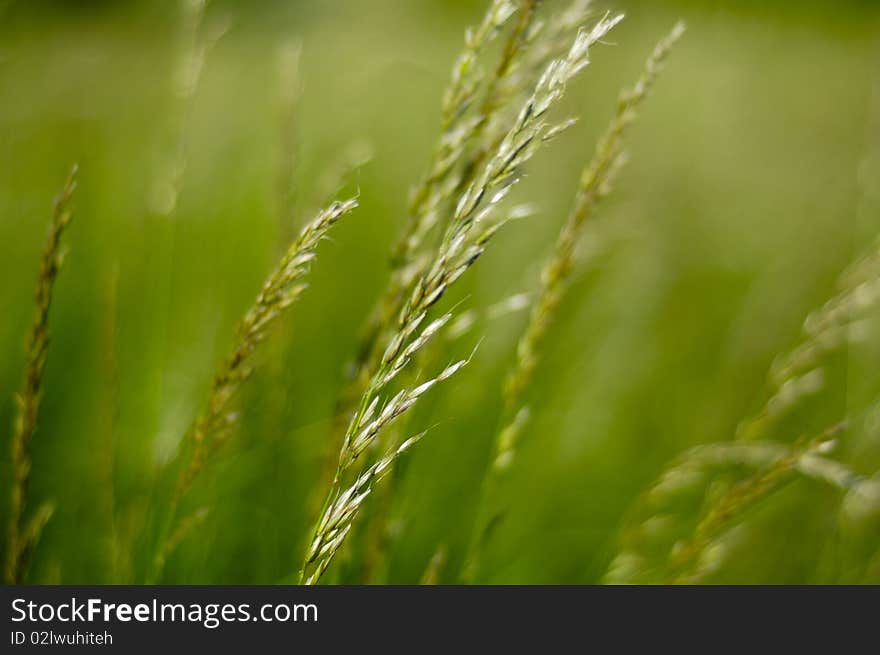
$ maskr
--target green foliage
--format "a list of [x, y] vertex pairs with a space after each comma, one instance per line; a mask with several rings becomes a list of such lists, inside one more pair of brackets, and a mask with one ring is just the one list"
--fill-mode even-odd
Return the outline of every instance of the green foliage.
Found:
[[[151, 581], [199, 583], [356, 582], [877, 582], [880, 578], [877, 471], [880, 466], [880, 327], [877, 322], [880, 119], [871, 55], [880, 17], [867, 6], [734, 5], [722, 14], [699, 2], [620, 3], [626, 22], [585, 1], [494, 0], [483, 3], [315, 2], [251, 5], [217, 0], [35, 14], [19, 2], [6, 7], [0, 37], [0, 309], [0, 421], [13, 428], [0, 484], [12, 494], [2, 505], [8, 580], [73, 583]], [[55, 281], [72, 182], [59, 202], [42, 264], [26, 359], [20, 356], [47, 200], [69, 160], [83, 164], [64, 274]], [[641, 106], [680, 28], [658, 45], [634, 88], [611, 103], [663, 29], [682, 16], [690, 26], [648, 107]], [[356, 215], [334, 225], [355, 203], [329, 203], [328, 195], [358, 198]]]

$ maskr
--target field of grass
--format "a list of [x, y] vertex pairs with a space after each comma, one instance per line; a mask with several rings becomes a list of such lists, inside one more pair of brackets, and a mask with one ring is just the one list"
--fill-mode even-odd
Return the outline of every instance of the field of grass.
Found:
[[[417, 329], [452, 311], [452, 319], [380, 396], [415, 387], [461, 359], [469, 363], [427, 392], [344, 473], [343, 487], [402, 439], [426, 431], [365, 500], [321, 582], [567, 583], [689, 581], [715, 583], [880, 583], [880, 240], [880, 9], [872, 2], [768, 2], [724, 0], [595, 1], [588, 29], [608, 11], [626, 18], [590, 49], [590, 60], [547, 114], [552, 125], [575, 115], [579, 122], [544, 145], [515, 173], [523, 175], [490, 223], [527, 202], [532, 213], [505, 224]], [[200, 13], [197, 2], [13, 2], [0, 3], [0, 387], [2, 549], [8, 562], [11, 493], [21, 468], [9, 455], [27, 363], [25, 341], [36, 311], [33, 295], [56, 197], [74, 161], [79, 167], [48, 322], [49, 344], [30, 459], [25, 522], [49, 502], [54, 509], [18, 578], [35, 583], [278, 583], [298, 580], [349, 418], [343, 397], [366, 322], [390, 281], [390, 255], [408, 216], [408, 194], [423, 176], [441, 130], [443, 96], [467, 26], [480, 24], [489, 0], [313, 0], [253, 3], [213, 0]], [[634, 84], [654, 46], [680, 19], [688, 26], [625, 135], [626, 164], [579, 233], [571, 271], [542, 341], [530, 383], [513, 402], [506, 382], [541, 286], [542, 272], [577, 196], [582, 172], [618, 107], [618, 93]], [[199, 417], [211, 416], [212, 380], [242, 340], [237, 327], [292, 241], [329, 201], [355, 197], [359, 206], [332, 226], [301, 273], [307, 285], [248, 354], [252, 375], [231, 385], [236, 393], [207, 429], [210, 456], [183, 494], [179, 482], [197, 444]], [[491, 475], [498, 433], [526, 406], [530, 409], [503, 474]], [[529, 2], [519, 7], [480, 56], [489, 77]], [[438, 206], [439, 227], [424, 240], [429, 257], [443, 248], [442, 227], [455, 216], [459, 189]], [[551, 18], [571, 2], [545, 0], [531, 19]], [[476, 315], [474, 327], [456, 336], [457, 318]], [[517, 112], [498, 112], [504, 134]], [[512, 296], [525, 302], [497, 311]]]

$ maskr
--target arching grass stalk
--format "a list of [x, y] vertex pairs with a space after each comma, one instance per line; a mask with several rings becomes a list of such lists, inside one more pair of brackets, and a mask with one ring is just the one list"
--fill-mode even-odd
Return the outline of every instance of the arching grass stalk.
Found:
[[481, 121], [480, 115], [472, 116], [470, 110], [478, 96], [482, 81], [478, 60], [485, 47], [495, 39], [499, 32], [517, 10], [516, 3], [510, 0], [493, 0], [481, 22], [476, 28], [468, 28], [465, 37], [465, 47], [456, 60], [449, 85], [443, 95], [440, 137], [436, 145], [426, 172], [411, 191], [404, 228], [392, 251], [389, 285], [366, 326], [355, 365], [361, 377], [369, 377], [369, 369], [363, 372], [385, 331], [390, 328], [398, 312], [407, 288], [413, 281], [413, 271], [408, 269], [425, 236], [437, 224], [442, 203], [452, 193], [459, 181], [456, 176], [457, 167]]
[[[300, 582], [312, 585], [318, 581], [343, 543], [364, 500], [371, 492], [375, 481], [416, 438], [407, 440], [399, 447], [386, 452], [374, 465], [359, 471], [353, 467], [355, 462], [375, 440], [380, 431], [405, 412], [431, 387], [456, 373], [466, 362], [462, 360], [446, 368], [439, 375], [412, 388], [404, 389], [385, 402], [381, 402], [383, 392], [419, 351], [451, 318], [450, 312], [420, 328], [429, 311], [455, 282], [481, 257], [491, 239], [509, 218], [499, 214], [500, 205], [520, 176], [521, 169], [543, 143], [560, 132], [560, 125], [549, 123], [545, 116], [563, 96], [567, 83], [588, 64], [590, 47], [603, 38], [623, 17], [599, 20], [592, 30], [580, 31], [565, 57], [555, 60], [548, 66], [499, 147], [459, 199], [434, 258], [414, 286], [398, 317], [396, 329], [384, 349], [378, 370], [371, 378], [345, 435], [333, 481], [326, 495], [322, 511], [309, 540], [300, 574]], [[343, 477], [354, 477], [354, 483], [347, 487]]]
[[[518, 0], [518, 2], [493, 2], [479, 27], [466, 33], [466, 49], [460, 54], [444, 97], [440, 138], [426, 173], [411, 193], [405, 226], [392, 251], [390, 283], [375, 307], [363, 332], [353, 370], [353, 381], [343, 397], [356, 397], [377, 364], [381, 346], [412, 284], [422, 273], [430, 260], [426, 237], [442, 220], [445, 203], [461, 194], [470, 185], [490, 154], [496, 150], [506, 135], [522, 102], [527, 98], [535, 81], [554, 59], [564, 56], [573, 36], [589, 14], [590, 0], [575, 0], [570, 7], [547, 23], [537, 18], [540, 0]], [[478, 66], [479, 55], [516, 12], [518, 16], [503, 46], [501, 56], [489, 76], [481, 75]]]
[[[390, 556], [397, 541], [405, 531], [407, 518], [396, 512], [393, 501], [401, 475], [393, 465], [382, 485], [377, 487], [371, 510], [366, 515], [360, 529], [362, 545], [359, 580], [362, 584], [381, 584], [386, 582]], [[444, 351], [450, 344], [476, 329], [486, 329], [488, 323], [527, 309], [529, 302], [529, 294], [517, 293], [487, 307], [474, 307], [457, 315], [445, 329], [444, 338], [429, 345], [418, 361], [418, 368], [422, 370], [434, 370], [440, 366]], [[403, 417], [401, 421], [386, 432], [380, 449], [386, 449], [399, 440], [407, 431], [407, 417]], [[435, 579], [442, 567], [439, 563], [434, 572]]]
[[411, 191], [403, 230], [392, 250], [390, 261], [391, 268], [389, 282], [363, 326], [354, 359], [350, 366], [350, 379], [338, 398], [333, 431], [322, 473], [324, 487], [331, 479], [339, 446], [355, 409], [379, 363], [383, 341], [392, 329], [409, 289], [421, 273], [415, 257], [427, 234], [436, 226], [446, 202], [463, 182], [459, 174], [460, 165], [484, 120], [472, 112], [484, 80], [478, 61], [486, 46], [492, 42], [518, 9], [514, 0], [492, 0], [479, 26], [466, 30], [464, 48], [457, 58], [442, 101], [441, 132], [424, 175]]

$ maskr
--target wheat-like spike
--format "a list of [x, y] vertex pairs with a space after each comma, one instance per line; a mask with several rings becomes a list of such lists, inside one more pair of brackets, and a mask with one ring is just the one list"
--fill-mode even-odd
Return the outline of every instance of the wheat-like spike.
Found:
[[476, 97], [480, 79], [480, 73], [477, 67], [477, 62], [483, 48], [493, 40], [499, 31], [518, 9], [516, 3], [510, 0], [492, 0], [481, 22], [476, 28], [468, 28], [465, 33], [465, 47], [458, 57], [453, 67], [450, 83], [444, 94], [442, 108], [444, 131], [449, 128]]
[[[508, 38], [503, 55], [487, 88], [473, 132], [469, 155], [457, 177], [457, 186], [450, 186], [444, 200], [466, 190], [492, 153], [496, 152], [505, 138], [518, 110], [531, 92], [536, 80], [555, 59], [564, 58], [574, 37], [589, 16], [590, 0], [574, 0], [567, 9], [547, 22], [537, 17], [538, 1], [522, 0], [520, 19]], [[573, 119], [569, 119], [549, 129], [541, 138], [549, 140], [557, 136], [577, 122]], [[421, 261], [418, 256], [413, 256], [413, 262]]]
[[[489, 126], [500, 122], [495, 119], [510, 98], [500, 101], [494, 97], [500, 94], [505, 81], [517, 68], [517, 62], [527, 48], [538, 0], [519, 0], [514, 8], [511, 3], [491, 3], [481, 28], [468, 32], [466, 49], [457, 61], [444, 106], [443, 130], [427, 173], [411, 193], [407, 221], [402, 234], [392, 252], [392, 272], [389, 284], [372, 313], [363, 334], [353, 368], [353, 378], [340, 399], [335, 432], [341, 432], [357, 398], [365, 391], [370, 376], [380, 364], [380, 346], [400, 310], [408, 289], [424, 272], [429, 260], [429, 253], [421, 252], [426, 236], [440, 220], [441, 211], [449, 199], [468, 186], [486, 155], [486, 147], [474, 144], [479, 142], [481, 133]], [[517, 10], [519, 17], [504, 44], [501, 58], [484, 86], [482, 103], [474, 110], [482, 76], [476, 67], [479, 52], [493, 38]], [[332, 460], [328, 459], [325, 468], [324, 479], [329, 480], [332, 472]], [[387, 432], [385, 444], [393, 443], [393, 432]], [[470, 83], [463, 83], [465, 68], [470, 76]], [[467, 151], [474, 151], [469, 160], [465, 162]], [[391, 494], [393, 490], [386, 488], [385, 494]], [[501, 142], [495, 139], [494, 146]]]
[[[756, 441], [714, 443], [694, 447], [679, 458], [641, 498], [639, 517], [629, 521], [622, 532], [620, 552], [611, 564], [604, 581], [615, 584], [664, 581], [672, 568], [690, 565], [708, 551], [715, 538], [732, 526], [745, 510], [787, 481], [800, 476], [843, 490], [857, 483], [860, 477], [838, 462], [824, 457], [834, 446], [833, 437], [840, 428], [836, 427], [806, 445]], [[710, 482], [723, 472], [738, 469], [754, 470], [717, 503], [710, 505], [701, 522], [691, 527], [680, 525], [703, 501]]]
[[[482, 171], [460, 197], [435, 257], [413, 289], [398, 318], [397, 333], [391, 340], [382, 359], [382, 367], [387, 368], [393, 359], [408, 351], [403, 346], [425, 314], [482, 254], [490, 240], [508, 218], [497, 216], [498, 207], [518, 179], [520, 169], [534, 154], [543, 142], [543, 137], [554, 128], [544, 120], [546, 113], [562, 96], [567, 82], [589, 63], [589, 48], [611, 30], [623, 16], [600, 20], [592, 30], [579, 33], [566, 57], [556, 60], [549, 65], [521, 110], [514, 124]], [[377, 377], [382, 381], [383, 373]]]
[[353, 379], [343, 398], [341, 415], [347, 414], [350, 404], [359, 397], [376, 366], [377, 348], [399, 311], [407, 289], [419, 275], [416, 254], [425, 237], [438, 222], [443, 205], [462, 183], [455, 172], [485, 119], [484, 113], [470, 111], [478, 96], [482, 77], [477, 63], [482, 52], [517, 11], [517, 4], [511, 0], [492, 0], [482, 21], [477, 27], [466, 30], [464, 49], [456, 60], [449, 85], [444, 95], [441, 123], [441, 134], [425, 173], [410, 194], [403, 230], [392, 250], [389, 284], [376, 304], [363, 331], [353, 369]]
[[466, 30], [464, 48], [457, 58], [443, 100], [441, 118], [441, 133], [425, 173], [410, 193], [406, 220], [401, 234], [391, 250], [391, 273], [388, 284], [370, 313], [362, 331], [353, 361], [350, 365], [350, 380], [340, 395], [335, 414], [333, 434], [323, 468], [322, 480], [329, 483], [332, 477], [336, 451], [358, 401], [366, 390], [371, 377], [378, 367], [382, 344], [391, 329], [405, 299], [407, 290], [420, 275], [424, 262], [417, 261], [417, 252], [425, 237], [439, 221], [442, 206], [462, 183], [455, 171], [479, 128], [481, 118], [472, 116], [472, 108], [479, 93], [483, 77], [477, 62], [486, 46], [493, 41], [517, 10], [514, 0], [492, 0], [479, 26]]
[[[388, 286], [377, 304], [365, 329], [355, 366], [356, 373], [360, 373], [360, 390], [375, 366], [376, 346], [390, 327], [399, 311], [407, 290], [423, 271], [427, 255], [418, 253], [428, 233], [440, 222], [444, 204], [470, 181], [475, 166], [474, 162], [465, 163], [466, 153], [473, 148], [482, 131], [500, 110], [500, 103], [495, 102], [493, 91], [511, 71], [523, 46], [523, 36], [534, 17], [537, 0], [493, 0], [480, 26], [466, 32], [466, 47], [457, 60], [449, 87], [445, 93], [441, 134], [426, 173], [410, 194], [406, 224], [392, 251], [392, 274]], [[477, 66], [478, 57], [487, 44], [493, 39], [517, 11], [520, 17], [505, 44], [502, 57], [491, 76], [485, 82], [484, 101], [474, 110], [483, 78]], [[472, 173], [459, 172], [462, 167]]]
[[26, 525], [24, 521], [31, 467], [30, 444], [36, 430], [42, 394], [42, 384], [50, 340], [49, 315], [55, 283], [63, 260], [61, 241], [72, 217], [71, 201], [76, 187], [77, 166], [73, 166], [59, 196], [55, 199], [49, 234], [42, 254], [35, 290], [35, 315], [27, 338], [24, 386], [16, 397], [17, 411], [11, 445], [12, 484], [10, 502], [5, 579], [8, 584], [21, 584], [26, 570], [29, 553], [52, 512], [48, 504], [41, 507], [31, 523]]
[[515, 363], [505, 382], [505, 426], [499, 433], [496, 443], [493, 468], [504, 468], [512, 461], [516, 442], [515, 422], [520, 413], [524, 393], [531, 381], [540, 356], [542, 345], [562, 299], [574, 262], [576, 248], [586, 223], [592, 218], [601, 199], [609, 193], [621, 165], [623, 140], [627, 130], [636, 119], [638, 108], [648, 95], [673, 47], [685, 31], [683, 23], [677, 23], [669, 34], [659, 42], [647, 60], [643, 73], [634, 86], [621, 94], [616, 113], [597, 145], [593, 158], [582, 173], [574, 207], [559, 235], [553, 251], [542, 272], [540, 289], [533, 305], [528, 324], [518, 344]]
[[[493, 75], [486, 84], [486, 90], [475, 121], [467, 158], [456, 175], [457, 185], [450, 185], [442, 199], [445, 200], [459, 194], [469, 186], [490, 155], [498, 149], [523, 102], [531, 92], [534, 82], [554, 59], [564, 57], [576, 33], [586, 21], [590, 0], [575, 0], [565, 12], [551, 19], [549, 26], [538, 16], [539, 0], [520, 0], [519, 18], [507, 39]], [[569, 120], [548, 131], [544, 138], [551, 139], [576, 122]], [[417, 253], [412, 258], [415, 263], [423, 259]]]
[[338, 537], [340, 543], [327, 551], [335, 554], [345, 535], [327, 533], [326, 518], [340, 493], [342, 477], [379, 434], [380, 430], [409, 409], [423, 393], [435, 384], [452, 376], [468, 362], [456, 362], [431, 379], [414, 388], [401, 391], [378, 410], [378, 396], [413, 357], [449, 319], [449, 314], [419, 330], [428, 312], [446, 292], [482, 255], [488, 243], [509, 217], [498, 215], [499, 206], [518, 179], [519, 171], [545, 141], [544, 136], [555, 127], [545, 120], [546, 114], [563, 96], [567, 82], [588, 65], [590, 47], [604, 37], [623, 17], [618, 16], [611, 19], [603, 18], [592, 29], [579, 32], [566, 56], [550, 63], [500, 146], [459, 199], [433, 260], [415, 284], [397, 319], [396, 331], [391, 337], [381, 357], [379, 368], [371, 378], [345, 435], [332, 485], [323, 504], [322, 518], [316, 522], [309, 552], [301, 570], [301, 580], [316, 582], [327, 566], [313, 572], [314, 555]]
[[434, 296], [442, 295], [446, 287], [459, 277], [481, 253], [499, 225], [499, 220], [491, 221], [492, 214], [518, 180], [521, 168], [534, 154], [546, 138], [558, 126], [549, 124], [545, 119], [547, 113], [563, 95], [568, 81], [589, 64], [589, 49], [604, 37], [623, 17], [619, 15], [611, 19], [603, 18], [592, 29], [579, 31], [567, 55], [550, 63], [540, 78], [532, 94], [525, 102], [512, 126], [482, 170], [460, 197], [434, 261], [427, 269], [427, 273], [416, 285], [400, 316], [399, 325], [403, 325], [416, 308], [435, 302]]
[[[628, 128], [635, 120], [638, 108], [648, 95], [674, 45], [684, 32], [684, 25], [679, 23], [657, 45], [646, 62], [643, 72], [633, 88], [622, 93], [614, 117], [597, 144], [593, 157], [582, 173], [574, 206], [557, 239], [555, 247], [543, 268], [540, 287], [533, 302], [527, 325], [518, 343], [515, 361], [505, 383], [501, 427], [495, 435], [492, 458], [481, 493], [482, 499], [496, 483], [495, 479], [512, 463], [520, 435], [531, 413], [523, 403], [525, 392], [532, 380], [546, 334], [561, 302], [573, 267], [576, 249], [585, 225], [592, 217], [600, 200], [608, 194], [622, 162], [622, 142]], [[497, 513], [488, 512], [481, 501], [476, 525], [465, 560], [463, 575], [471, 580], [479, 566], [480, 550], [486, 542], [487, 530], [500, 518]]]
[[591, 0], [574, 0], [568, 8], [546, 21], [536, 17], [537, 2], [525, 3], [517, 29], [511, 34], [506, 47], [513, 52], [513, 56], [503, 58], [490, 85], [492, 93], [487, 93], [483, 105], [485, 118], [481, 127], [482, 143], [465, 168], [471, 170], [477, 169], [487, 155], [495, 149], [507, 130], [508, 109], [517, 107], [522, 99], [530, 92], [533, 82], [551, 61], [564, 55], [570, 45], [572, 37], [589, 17]]
[[[396, 541], [400, 536], [405, 523], [403, 518], [394, 516], [392, 499], [395, 495], [399, 476], [389, 475], [387, 481], [375, 492], [378, 497], [359, 530], [362, 534], [363, 545], [360, 566], [360, 581], [364, 584], [379, 584], [387, 572], [386, 559]], [[432, 370], [436, 368], [445, 346], [450, 342], [461, 338], [478, 324], [497, 319], [525, 309], [529, 303], [529, 294], [519, 293], [510, 296], [485, 308], [474, 308], [462, 313], [444, 329], [444, 340], [432, 342], [421, 355], [418, 368], [422, 370]], [[401, 435], [407, 432], [406, 418], [381, 434], [378, 444], [380, 451], [390, 448], [392, 444], [397, 443]]]
[[[538, 66], [530, 69], [528, 75], [523, 75], [521, 70], [539, 34], [540, 21], [536, 18], [540, 0], [518, 0], [518, 18], [504, 43], [500, 57], [484, 86], [483, 97], [469, 123], [466, 136], [452, 158], [448, 158], [448, 166], [445, 183], [439, 187], [429, 207], [433, 208], [432, 220], [426, 221], [420, 232], [411, 239], [412, 250], [408, 253], [409, 267], [415, 273], [409, 276], [413, 279], [420, 271], [418, 264], [426, 260], [427, 254], [418, 251], [427, 233], [438, 221], [437, 210], [443, 204], [460, 193], [470, 185], [490, 154], [495, 151], [508, 130], [513, 117], [509, 115], [511, 111], [517, 111], [528, 94], [536, 79], [554, 57], [549, 57]], [[561, 41], [567, 46], [571, 41], [571, 34]], [[565, 53], [561, 51], [555, 54], [561, 56]]]
[[353, 522], [361, 506], [372, 491], [376, 482], [386, 475], [397, 458], [423, 437], [424, 432], [404, 441], [401, 445], [387, 453], [357, 477], [354, 483], [344, 491], [338, 492], [326, 506], [318, 522], [314, 537], [309, 545], [303, 567], [300, 573], [300, 583], [308, 585], [316, 584], [327, 568], [352, 528]]
[[[386, 558], [405, 527], [405, 521], [402, 517], [393, 515], [393, 504], [391, 500], [395, 495], [399, 476], [388, 475], [389, 479], [377, 490], [378, 500], [374, 501], [374, 508], [367, 516], [361, 529], [364, 545], [360, 568], [360, 581], [364, 584], [380, 584], [387, 571]], [[525, 293], [518, 293], [507, 297], [485, 308], [474, 308], [462, 313], [444, 329], [444, 341], [434, 341], [421, 356], [418, 367], [423, 370], [433, 370], [442, 356], [443, 349], [448, 343], [459, 339], [479, 325], [523, 310], [529, 305], [529, 296]], [[406, 420], [381, 434], [380, 451], [399, 441], [400, 435], [406, 433]]]
[[484, 117], [482, 111], [473, 116], [468, 111], [477, 98], [482, 78], [477, 62], [482, 51], [497, 35], [505, 24], [518, 10], [517, 4], [510, 0], [493, 0], [478, 28], [466, 30], [464, 49], [454, 65], [450, 83], [444, 95], [442, 113], [441, 136], [436, 146], [426, 174], [410, 194], [407, 222], [393, 252], [392, 265], [399, 283], [407, 283], [403, 269], [412, 264], [412, 257], [426, 234], [439, 218], [439, 210], [442, 203], [454, 190], [458, 180], [450, 179]]
[[299, 298], [306, 287], [303, 281], [316, 255], [317, 247], [337, 221], [355, 209], [358, 204], [356, 197], [345, 201], [334, 202], [303, 228], [299, 236], [289, 248], [264, 284], [254, 303], [247, 312], [239, 326], [236, 347], [215, 376], [205, 409], [195, 421], [189, 437], [194, 446], [194, 451], [187, 467], [181, 475], [176, 494], [177, 499], [183, 496], [204, 465], [205, 458], [218, 447], [224, 443], [238, 419], [238, 414], [230, 411], [231, 401], [251, 372], [250, 364], [253, 354], [274, 322]]
[[537, 34], [534, 30], [536, 14], [540, 0], [520, 0], [518, 8], [519, 17], [505, 43], [494, 73], [487, 83], [483, 102], [480, 108], [479, 117], [480, 122], [485, 125], [505, 103], [508, 98], [500, 92], [500, 88], [507, 83], [509, 79], [515, 72], [525, 52]]

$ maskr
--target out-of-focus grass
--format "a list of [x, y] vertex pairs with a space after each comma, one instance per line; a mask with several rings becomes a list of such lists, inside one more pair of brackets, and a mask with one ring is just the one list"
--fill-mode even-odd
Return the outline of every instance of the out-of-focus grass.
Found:
[[[303, 146], [298, 171], [301, 221], [319, 201], [315, 182], [351, 141], [366, 138], [376, 156], [357, 176], [361, 207], [321, 250], [308, 291], [275, 343], [291, 341], [280, 365], [259, 369], [245, 397], [242, 437], [199, 484], [189, 504], [213, 508], [196, 538], [187, 539], [168, 565], [165, 580], [195, 582], [276, 582], [295, 572], [308, 522], [307, 511], [338, 390], [362, 320], [385, 281], [387, 251], [404, 213], [406, 195], [436, 136], [440, 96], [464, 26], [480, 16], [480, 2], [369, 1], [277, 3], [256, 10], [247, 3], [212, 3], [207, 23], [229, 16], [232, 28], [210, 53], [185, 126], [187, 160], [178, 207], [170, 217], [151, 210], [156, 183], [174, 157], [177, 114], [170, 81], [179, 52], [174, 3], [60, 5], [34, 10], [13, 2], [0, 22], [0, 424], [11, 426], [33, 283], [52, 198], [72, 160], [81, 164], [76, 216], [51, 318], [52, 341], [39, 428], [33, 443], [32, 499], [55, 499], [57, 508], [34, 559], [32, 581], [100, 582], [112, 579], [107, 559], [110, 507], [115, 507], [120, 534], [136, 533], [153, 498], [155, 476], [205, 399], [216, 363], [230, 348], [235, 324], [277, 258], [280, 228], [275, 206], [279, 142], [277, 48], [291, 36], [302, 39], [305, 93], [296, 119]], [[539, 157], [517, 195], [538, 201], [538, 216], [512, 225], [461, 286], [466, 306], [483, 306], [534, 284], [538, 268], [568, 210], [580, 169], [613, 109], [618, 88], [631, 83], [653, 42], [680, 16], [690, 27], [631, 138], [632, 161], [601, 213], [613, 244], [573, 287], [552, 334], [533, 394], [535, 413], [508, 489], [513, 509], [491, 544], [480, 581], [561, 583], [598, 581], [613, 553], [616, 532], [626, 508], [676, 454], [696, 443], [731, 438], [739, 420], [763, 402], [765, 373], [774, 355], [794, 344], [805, 313], [828, 297], [838, 272], [880, 228], [877, 184], [880, 162], [878, 19], [872, 3], [620, 2], [628, 17], [565, 102], [582, 122]], [[438, 544], [449, 545], [453, 572], [463, 554], [479, 482], [497, 420], [501, 385], [523, 317], [493, 322], [473, 364], [418, 410], [418, 422], [436, 427], [405, 461], [394, 511], [405, 527], [392, 555], [391, 581], [417, 581]], [[763, 510], [749, 550], [722, 579], [734, 582], [809, 582], [829, 579], [826, 540], [808, 488], [793, 487]], [[826, 397], [828, 415], [878, 390], [869, 380], [877, 349], [852, 354], [848, 382]], [[862, 474], [880, 467], [877, 437], [848, 445]], [[147, 556], [134, 548], [137, 567]]]

